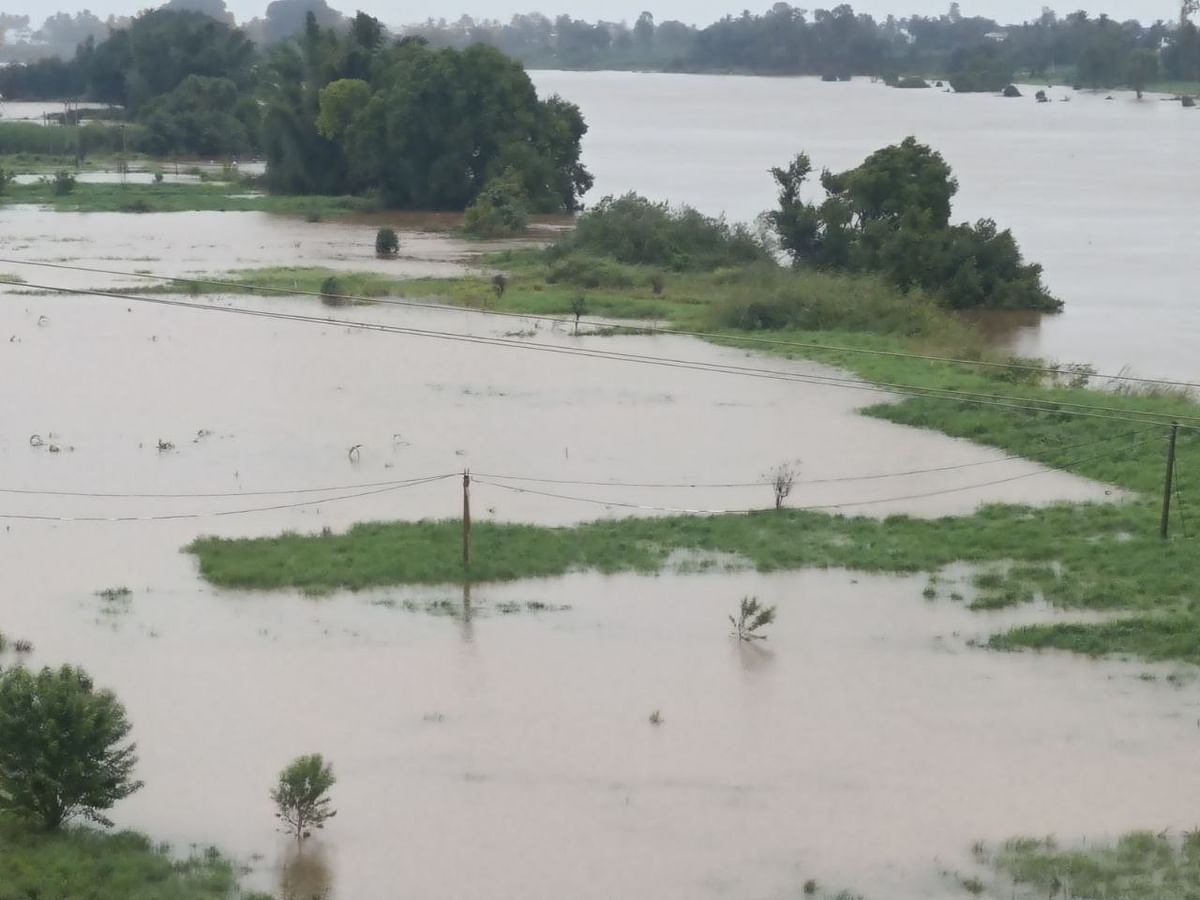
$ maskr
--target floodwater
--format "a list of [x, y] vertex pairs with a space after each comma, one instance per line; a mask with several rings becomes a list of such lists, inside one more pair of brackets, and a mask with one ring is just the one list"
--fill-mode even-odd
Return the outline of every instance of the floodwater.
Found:
[[[201, 274], [215, 277], [235, 269], [274, 266], [317, 266], [350, 271], [376, 271], [406, 277], [449, 277], [464, 273], [468, 261], [477, 254], [480, 245], [423, 230], [427, 223], [402, 215], [333, 222], [309, 223], [300, 218], [253, 212], [121, 213], [63, 213], [31, 206], [0, 207], [0, 256], [40, 263], [48, 262], [123, 272], [139, 271], [174, 277]], [[105, 288], [137, 284], [139, 279], [84, 272], [0, 263], [0, 271], [21, 274], [28, 282], [78, 288]], [[402, 246], [399, 259], [380, 259], [373, 250], [378, 225], [391, 222], [399, 228]]]
[[769, 169], [806, 150], [816, 166], [839, 170], [859, 164], [871, 151], [913, 135], [942, 152], [961, 183], [953, 212], [959, 221], [990, 217], [1013, 230], [1028, 258], [1044, 265], [1047, 285], [1068, 304], [1065, 314], [1003, 331], [1002, 340], [1019, 352], [1096, 365], [1105, 373], [1129, 366], [1141, 376], [1200, 380], [1200, 307], [1193, 290], [1200, 278], [1200, 254], [1194, 253], [1194, 214], [1200, 203], [1193, 150], [1200, 138], [1200, 114], [1153, 95], [1139, 102], [1132, 94], [1099, 95], [1052, 88], [1053, 104], [1036, 104], [1030, 87], [1023, 99], [891, 89], [864, 79], [834, 85], [811, 79], [544, 71], [531, 74], [541, 94], [556, 92], [580, 105], [590, 127], [584, 145], [584, 160], [597, 179], [589, 200], [632, 190], [745, 222], [777, 203]]
[[[44, 116], [57, 114], [62, 115], [66, 106], [60, 101], [4, 101], [0, 98], [0, 120], [32, 121], [43, 122]], [[72, 109], [107, 109], [107, 104], [85, 102], [81, 103], [71, 102]]]
[[[919, 599], [925, 578], [878, 578], [840, 572], [572, 577], [475, 588], [470, 619], [425, 612], [428, 601], [463, 602], [457, 589], [373, 591], [312, 601], [290, 592], [246, 595], [209, 589], [180, 548], [200, 533], [259, 534], [344, 527], [359, 519], [457, 516], [463, 467], [479, 476], [471, 497], [477, 517], [558, 524], [680, 507], [709, 509], [769, 505], [768, 487], [627, 488], [602, 482], [754, 482], [781, 460], [802, 461], [793, 505], [851, 504], [849, 513], [961, 514], [988, 500], [1112, 499], [1104, 487], [942, 436], [865, 418], [856, 409], [887, 397], [851, 387], [792, 383], [354, 329], [333, 321], [311, 324], [214, 312], [221, 305], [489, 337], [515, 332], [546, 346], [662, 355], [718, 365], [754, 365], [811, 377], [838, 374], [813, 364], [768, 360], [678, 337], [579, 337], [525, 320], [388, 305], [331, 309], [310, 298], [177, 297], [205, 308], [187, 310], [91, 296], [0, 296], [3, 513], [0, 619], [6, 634], [35, 642], [32, 664], [78, 662], [125, 701], [135, 726], [146, 789], [117, 808], [117, 820], [179, 845], [215, 843], [252, 867], [250, 885], [271, 889], [287, 876], [288, 842], [275, 834], [267, 792], [276, 772], [295, 755], [320, 750], [336, 764], [338, 816], [311, 849], [337, 900], [656, 897], [777, 898], [794, 896], [807, 877], [892, 898], [952, 896], [933, 860], [964, 860], [969, 841], [1026, 832], [1077, 835], [1188, 820], [1200, 686], [1138, 681], [1142, 667], [1053, 656], [1013, 659], [967, 645], [1015, 620]], [[113, 217], [45, 214], [13, 211], [20, 253], [103, 261], [127, 271], [143, 253], [172, 272], [264, 264], [299, 239], [308, 263], [360, 267], [366, 226], [311, 225], [247, 214]], [[747, 593], [781, 608], [768, 643], [739, 649], [729, 638], [726, 616]], [[413, 274], [464, 260], [461, 243], [436, 234], [410, 242], [427, 255], [393, 264]], [[357, 485], [439, 474], [446, 480], [342, 501]], [[171, 498], [44, 496], [43, 490], [96, 493], [232, 493], [236, 496]], [[128, 603], [105, 603], [94, 592], [125, 584], [134, 592]], [[515, 476], [602, 484], [539, 484]], [[6, 266], [34, 281], [43, 270]]]
[[[858, 409], [888, 399], [821, 365], [762, 358], [676, 336], [576, 336], [544, 322], [390, 304], [330, 309], [312, 298], [170, 297], [186, 309], [135, 300], [4, 291], [0, 307], [0, 629], [36, 644], [30, 664], [79, 663], [124, 700], [135, 726], [146, 789], [117, 807], [116, 820], [181, 846], [215, 843], [252, 868], [248, 885], [270, 890], [298, 879], [287, 840], [276, 834], [267, 793], [278, 770], [297, 754], [320, 751], [335, 763], [337, 816], [305, 857], [306, 895], [328, 887], [334, 900], [657, 897], [771, 900], [796, 896], [806, 878], [900, 900], [958, 896], [937, 866], [967, 865], [969, 842], [1024, 833], [1082, 836], [1189, 822], [1200, 777], [1193, 765], [1200, 684], [1140, 680], [1147, 666], [983, 652], [968, 642], [1050, 610], [982, 616], [948, 600], [922, 601], [925, 579], [872, 577], [837, 571], [763, 575], [736, 569], [652, 577], [583, 575], [474, 588], [467, 618], [461, 589], [382, 590], [320, 598], [214, 591], [181, 548], [199, 534], [256, 535], [346, 527], [359, 520], [458, 516], [461, 470], [472, 469], [475, 517], [561, 525], [608, 516], [769, 506], [764, 475], [778, 463], [799, 460], [800, 477], [789, 503], [873, 516], [966, 514], [985, 502], [1121, 501], [1120, 492], [948, 437], [867, 418]], [[64, 214], [24, 207], [0, 209], [0, 258], [178, 275], [297, 263], [416, 276], [466, 272], [479, 247], [402, 219], [402, 259], [374, 258], [375, 219], [319, 224], [253, 213]], [[768, 642], [740, 648], [729, 637], [726, 617], [746, 594], [780, 607]], [[0, 271], [37, 283], [88, 289], [133, 283], [133, 278], [0, 262]], [[759, 367], [781, 374], [771, 379], [580, 357], [574, 350], [651, 355], [717, 367]], [[229, 308], [316, 318], [316, 323], [234, 314]], [[125, 584], [130, 600], [106, 603], [95, 592]], [[410, 333], [355, 328], [356, 321]]]

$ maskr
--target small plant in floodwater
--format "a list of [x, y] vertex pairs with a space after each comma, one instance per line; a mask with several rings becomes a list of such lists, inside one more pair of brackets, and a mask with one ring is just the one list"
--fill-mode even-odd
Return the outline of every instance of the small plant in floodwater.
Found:
[[327, 821], [335, 816], [328, 793], [336, 782], [331, 765], [325, 761], [321, 754], [312, 754], [297, 758], [280, 773], [276, 787], [270, 793], [270, 797], [277, 807], [276, 818], [280, 820], [282, 832], [295, 838], [298, 843], [311, 836], [312, 831], [322, 829]]
[[127, 599], [131, 596], [132, 592], [128, 587], [124, 586], [109, 588], [96, 592], [97, 596], [107, 602], [114, 602]]
[[923, 590], [922, 595], [925, 599], [930, 600], [937, 598], [937, 589], [931, 581]]
[[11, 644], [14, 652], [21, 655], [32, 653], [34, 648], [32, 642], [26, 639], [18, 639]]
[[793, 490], [798, 473], [798, 465], [790, 463], [783, 463], [778, 466], [770, 473], [769, 477], [774, 496], [775, 509], [781, 509], [785, 501]]
[[740, 604], [738, 617], [732, 615], [728, 617], [735, 629], [733, 633], [740, 641], [749, 642], [757, 640], [765, 640], [767, 636], [759, 633], [761, 629], [774, 622], [776, 613], [776, 607], [763, 605], [757, 598], [744, 597]]
[[305, 221], [309, 223], [318, 223], [322, 221], [322, 214], [320, 210], [309, 210], [305, 215]]
[[15, 173], [0, 167], [0, 195], [5, 193], [9, 185], [15, 181]]
[[579, 330], [580, 320], [582, 316], [587, 314], [588, 308], [586, 296], [583, 292], [577, 292], [571, 296], [569, 308], [574, 317], [574, 333], [578, 336]]
[[64, 196], [72, 192], [76, 186], [76, 179], [73, 174], [65, 170], [59, 170], [55, 172], [53, 183], [53, 187], [55, 195]]
[[320, 289], [321, 301], [327, 305], [336, 306], [344, 305], [346, 301], [342, 294], [342, 288], [339, 279], [335, 276], [329, 276], [322, 283]]
[[395, 230], [389, 227], [383, 227], [378, 230], [375, 241], [375, 251], [378, 256], [383, 257], [393, 257], [398, 254], [400, 246], [399, 236]]
[[818, 887], [818, 882], [814, 879], [809, 879], [804, 882], [802, 890], [805, 896], [813, 896], [817, 893]]
[[663, 724], [664, 720], [660, 710], [655, 709], [649, 717], [650, 724], [657, 726]]

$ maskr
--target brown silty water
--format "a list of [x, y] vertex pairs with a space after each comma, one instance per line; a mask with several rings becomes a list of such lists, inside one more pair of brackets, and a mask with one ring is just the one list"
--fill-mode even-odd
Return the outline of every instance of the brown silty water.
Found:
[[[608, 502], [710, 509], [769, 505], [768, 487], [628, 488], [598, 483], [519, 494], [493, 485], [536, 486], [497, 475], [594, 482], [753, 482], [781, 460], [802, 461], [793, 505], [850, 504], [857, 514], [961, 515], [988, 501], [1118, 500], [1106, 488], [957, 440], [864, 417], [856, 410], [885, 396], [844, 387], [756, 379], [357, 330], [332, 321], [314, 325], [92, 297], [8, 295], [0, 298], [0, 482], [3, 516], [136, 518], [132, 521], [4, 520], [0, 626], [37, 644], [32, 664], [80, 663], [128, 704], [147, 788], [115, 810], [118, 821], [179, 844], [214, 842], [253, 866], [250, 885], [277, 888], [290, 847], [274, 833], [267, 788], [290, 757], [319, 750], [335, 762], [337, 817], [309, 851], [338, 899], [655, 896], [665, 898], [794, 896], [807, 877], [891, 897], [951, 896], [931, 860], [964, 854], [969, 841], [1023, 832], [1080, 835], [1188, 821], [1198, 690], [1137, 680], [1144, 667], [1049, 656], [1001, 657], [966, 644], [1015, 620], [918, 599], [924, 581], [827, 572], [602, 577], [590, 574], [474, 589], [471, 619], [423, 613], [427, 600], [463, 601], [454, 589], [375, 591], [320, 599], [211, 590], [181, 548], [199, 533], [256, 534], [343, 527], [361, 519], [454, 517], [460, 500], [454, 479], [336, 503], [356, 485], [471, 469], [492, 476], [473, 490], [478, 517], [558, 524], [637, 512]], [[365, 268], [364, 226], [311, 225], [249, 214], [204, 214], [127, 219], [57, 215], [38, 228], [20, 218], [20, 252], [94, 259], [125, 271], [152, 254], [173, 273], [296, 261], [288, 243], [311, 264]], [[528, 343], [644, 353], [813, 375], [838, 374], [813, 364], [768, 360], [678, 337], [573, 337], [566, 329], [400, 306], [327, 309], [313, 299], [210, 297], [195, 302], [481, 335], [533, 331]], [[462, 271], [468, 248], [447, 236], [412, 237], [394, 272]], [[737, 647], [725, 617], [751, 593], [781, 610], [766, 645]], [[323, 487], [322, 493], [167, 499], [16, 494], [12, 490], [122, 493], [291, 491]], [[128, 606], [105, 604], [94, 592], [123, 584], [134, 591]], [[219, 517], [215, 514], [315, 500], [310, 506]], [[96, 279], [62, 272], [53, 282], [95, 286]], [[65, 251], [44, 244], [42, 234], [72, 237]], [[531, 613], [529, 602], [570, 609]], [[61, 449], [30, 446], [33, 433]]]

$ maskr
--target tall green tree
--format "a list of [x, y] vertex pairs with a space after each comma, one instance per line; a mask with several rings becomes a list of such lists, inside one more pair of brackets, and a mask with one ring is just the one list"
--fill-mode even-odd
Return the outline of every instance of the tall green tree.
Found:
[[1138, 99], [1142, 99], [1146, 87], [1158, 78], [1160, 73], [1160, 66], [1158, 54], [1152, 50], [1143, 48], [1134, 51], [1130, 58], [1128, 80], [1131, 87], [1136, 91]]
[[920, 288], [940, 297], [946, 305], [957, 308], [981, 307], [1057, 311], [1062, 304], [1043, 287], [1039, 265], [1025, 263], [1012, 233], [989, 221], [950, 226], [951, 202], [959, 185], [941, 154], [911, 138], [873, 153], [859, 167], [840, 173], [822, 172], [821, 181], [827, 196], [820, 204], [806, 201], [802, 194], [813, 167], [807, 155], [799, 154], [788, 167], [771, 170], [779, 188], [779, 207], [767, 216], [795, 265], [835, 270], [879, 273], [902, 290]]
[[134, 744], [127, 741], [131, 728], [123, 706], [110, 691], [97, 690], [84, 670], [67, 666], [54, 670], [45, 667], [36, 676], [21, 666], [0, 673], [0, 810], [54, 831], [76, 815], [106, 826], [112, 824], [103, 814], [117, 802], [141, 788], [142, 783], [132, 778], [137, 761]]

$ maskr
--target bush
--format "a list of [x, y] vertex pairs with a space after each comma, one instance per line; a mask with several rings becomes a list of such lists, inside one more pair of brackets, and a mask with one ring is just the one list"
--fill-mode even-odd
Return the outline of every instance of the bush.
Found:
[[630, 272], [624, 267], [609, 260], [600, 259], [582, 254], [573, 254], [553, 261], [549, 265], [546, 280], [550, 283], [565, 283], [592, 289], [602, 288], [619, 289], [633, 288], [635, 281]]
[[515, 235], [524, 231], [528, 224], [529, 198], [520, 180], [513, 171], [509, 170], [503, 175], [488, 182], [475, 200], [466, 209], [463, 227], [464, 233], [479, 238], [492, 238]]
[[3, 195], [6, 191], [9, 185], [13, 183], [15, 179], [15, 174], [1, 167], [0, 168], [0, 195]]
[[730, 225], [722, 218], [708, 217], [687, 206], [673, 208], [667, 203], [656, 203], [631, 192], [619, 198], [606, 197], [593, 209], [579, 217], [574, 234], [554, 247], [550, 256], [565, 256], [577, 250], [598, 257], [608, 257], [627, 264], [656, 266], [678, 271], [709, 271], [719, 268], [743, 265], [767, 259], [769, 254], [755, 235], [744, 225]]
[[65, 170], [59, 170], [54, 173], [53, 186], [55, 195], [63, 196], [72, 192], [76, 186], [76, 179], [74, 175]]
[[[714, 327], [744, 330], [789, 329], [820, 331], [848, 331], [918, 337], [936, 337], [957, 345], [972, 344], [968, 327], [959, 325], [942, 311], [935, 300], [920, 290], [904, 294], [875, 275], [839, 275], [808, 270], [792, 271], [763, 264], [717, 276], [724, 297], [710, 311]], [[948, 335], [947, 329], [962, 329]]]
[[389, 227], [383, 227], [378, 230], [375, 240], [375, 251], [378, 257], [392, 257], [398, 254], [400, 246], [399, 236], [395, 230]]

